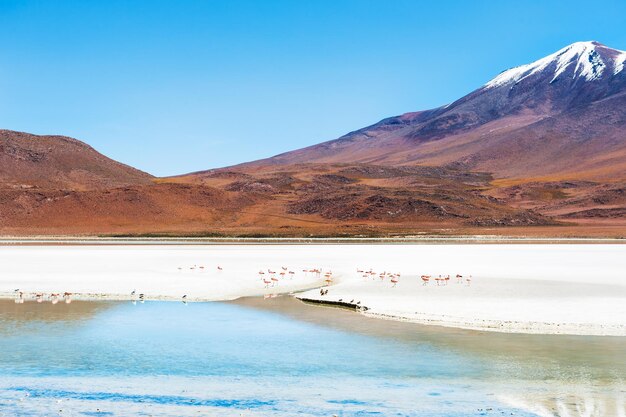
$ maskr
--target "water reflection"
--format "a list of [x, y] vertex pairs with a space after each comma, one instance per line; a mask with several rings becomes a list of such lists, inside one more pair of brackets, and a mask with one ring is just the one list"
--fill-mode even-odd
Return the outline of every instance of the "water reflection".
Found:
[[249, 415], [363, 416], [375, 412], [379, 415], [428, 416], [509, 415], [513, 412], [518, 416], [624, 416], [624, 385], [626, 346], [625, 338], [514, 335], [439, 328], [368, 318], [349, 311], [306, 305], [288, 296], [271, 299], [250, 298], [228, 303], [151, 303], [79, 302], [58, 305], [0, 301], [0, 413], [10, 409], [9, 415], [39, 415], [57, 401], [70, 404], [75, 413], [105, 411], [120, 415], [134, 415], [149, 406], [151, 415], [195, 415], [199, 412], [237, 416], [253, 407]]
[[0, 335], [5, 334], [9, 335], [25, 327], [36, 325], [51, 325], [61, 323], [64, 325], [79, 325], [92, 319], [101, 313], [120, 304], [112, 302], [97, 302], [75, 301], [70, 304], [61, 303], [53, 304], [51, 302], [37, 303], [34, 301], [27, 301], [21, 304], [16, 303], [10, 300], [0, 300]]
[[[486, 382], [495, 396], [508, 405], [528, 411], [540, 416], [613, 416], [626, 417], [625, 389], [626, 363], [626, 338], [614, 337], [591, 337], [581, 336], [508, 334], [437, 327], [369, 318], [347, 310], [309, 305], [287, 296], [271, 299], [247, 298], [234, 301], [236, 304], [267, 311], [274, 311], [305, 322], [370, 336], [397, 340], [414, 345], [428, 345], [441, 352], [452, 352], [479, 360], [482, 368], [481, 381]], [[463, 370], [458, 370], [459, 377], [467, 376]]]
[[431, 345], [446, 351], [450, 350], [465, 355], [469, 354], [496, 362], [501, 366], [514, 367], [523, 367], [532, 379], [549, 379], [554, 373], [569, 376], [582, 375], [595, 378], [611, 380], [626, 375], [626, 363], [623, 359], [626, 354], [626, 338], [614, 337], [518, 334], [487, 332], [422, 325], [403, 322], [382, 320], [360, 315], [348, 310], [315, 306], [301, 302], [291, 297], [278, 297], [272, 299], [244, 298], [232, 302], [236, 304], [261, 310], [277, 312], [297, 320], [323, 326], [370, 336], [386, 338], [419, 345]]
[[513, 407], [528, 411], [541, 417], [577, 417], [607, 416], [622, 417], [626, 416], [626, 402], [622, 383], [621, 387], [604, 387], [597, 389], [590, 387], [564, 385], [559, 387], [556, 395], [550, 395], [550, 389], [542, 389], [530, 390], [527, 387], [526, 392], [513, 392], [499, 395], [499, 400]]

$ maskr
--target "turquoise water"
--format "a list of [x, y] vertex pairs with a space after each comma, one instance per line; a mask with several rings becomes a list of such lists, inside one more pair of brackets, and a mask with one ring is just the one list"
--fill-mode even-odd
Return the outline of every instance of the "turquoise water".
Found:
[[237, 302], [188, 304], [159, 302], [129, 303], [16, 304], [0, 301], [0, 416], [84, 415], [219, 416], [418, 416], [541, 415], [541, 408], [558, 410], [560, 400], [570, 411], [578, 404], [590, 403], [621, 413], [624, 386], [621, 379], [626, 373], [622, 360], [626, 352], [626, 344], [619, 338], [574, 338], [494, 334], [434, 328], [369, 319], [348, 311], [308, 306], [288, 297], [267, 300], [250, 299]]

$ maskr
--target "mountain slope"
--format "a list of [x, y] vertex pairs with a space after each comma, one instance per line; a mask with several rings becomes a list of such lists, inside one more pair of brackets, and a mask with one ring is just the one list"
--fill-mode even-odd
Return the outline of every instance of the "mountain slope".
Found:
[[105, 157], [80, 141], [58, 136], [38, 136], [0, 130], [0, 234], [164, 234], [310, 236], [417, 234], [504, 234], [546, 236], [626, 236], [626, 54], [594, 42], [580, 42], [527, 65], [505, 71], [479, 89], [444, 107], [392, 117], [329, 142], [237, 166], [159, 179]]
[[150, 183], [153, 176], [115, 161], [99, 153], [88, 145], [75, 139], [62, 136], [41, 136], [6, 130], [0, 130], [0, 188], [29, 188], [81, 190], [117, 187]]
[[212, 187], [180, 184], [161, 184], [151, 175], [108, 158], [81, 141], [63, 136], [40, 136], [19, 132], [0, 130], [0, 233], [13, 235], [60, 234], [195, 233], [234, 222], [232, 214], [256, 202], [255, 196], [232, 195]]
[[578, 42], [535, 62], [505, 71], [477, 90], [449, 105], [435, 109], [388, 118], [371, 126], [350, 133], [338, 139], [251, 163], [242, 166], [281, 165], [309, 162], [322, 163], [365, 163], [387, 165], [453, 165], [472, 170], [489, 171], [499, 178], [575, 177], [589, 179], [626, 179], [622, 155], [626, 154], [626, 69], [626, 52], [614, 50], [596, 42]]

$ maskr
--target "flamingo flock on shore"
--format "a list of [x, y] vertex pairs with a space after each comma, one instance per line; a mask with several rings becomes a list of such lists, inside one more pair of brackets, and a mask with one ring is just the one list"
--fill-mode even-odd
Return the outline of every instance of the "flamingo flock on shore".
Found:
[[[365, 280], [371, 280], [375, 281], [377, 277], [381, 282], [388, 279], [391, 284], [391, 287], [396, 287], [400, 281], [401, 273], [393, 273], [385, 271], [378, 273], [372, 269], [366, 270], [357, 268], [356, 272]], [[451, 280], [451, 276], [447, 275], [443, 276], [439, 275], [433, 278], [432, 275], [421, 275], [420, 277], [423, 286], [428, 286], [431, 280], [435, 281], [437, 286], [446, 286]], [[456, 283], [461, 284], [465, 283], [469, 287], [472, 281], [472, 275], [465, 277], [459, 274], [456, 274]]]
[[41, 292], [29, 293], [22, 291], [19, 289], [14, 289], [15, 300], [14, 298], [16, 304], [23, 304], [25, 301], [32, 300], [36, 301], [38, 303], [42, 303], [45, 301], [49, 301], [53, 304], [56, 304], [62, 299], [65, 303], [69, 305], [72, 301], [72, 293], [68, 292], [64, 292], [61, 299], [61, 297], [60, 293], [54, 293], [46, 294]]
[[[443, 286], [448, 285], [451, 279], [449, 274], [444, 277], [440, 275], [434, 278], [437, 286]], [[465, 278], [463, 275], [457, 274], [456, 277], [456, 284], [462, 284], [465, 282], [466, 286], [470, 286], [472, 281], [472, 274]], [[431, 275], [421, 275], [421, 279], [424, 285], [428, 285], [432, 277]]]
[[[28, 300], [32, 300], [41, 303], [48, 301], [52, 304], [56, 304], [62, 301], [67, 304], [71, 304], [73, 294], [69, 292], [60, 293], [24, 292], [19, 289], [14, 290], [16, 304], [21, 304]], [[294, 270], [286, 266], [274, 269], [270, 268], [258, 270], [258, 276], [265, 289], [277, 286], [282, 281], [294, 279], [297, 275]], [[391, 288], [397, 287], [400, 281], [401, 276], [399, 272], [389, 272], [385, 270], [377, 273], [373, 268], [365, 269], [357, 268], [356, 272], [365, 280], [389, 282]], [[324, 287], [330, 287], [334, 281], [333, 271], [320, 268], [306, 268], [301, 270], [305, 277], [311, 275], [320, 281], [323, 277]], [[429, 275], [421, 275], [420, 279], [423, 286], [428, 286], [432, 280], [439, 286], [446, 286], [453, 280], [449, 274], [435, 276]], [[455, 280], [456, 284], [468, 286], [472, 284], [473, 275], [465, 276], [456, 273]], [[203, 272], [208, 269], [204, 265], [195, 264], [186, 267], [180, 266], [176, 268], [180, 271], [186, 270]], [[137, 294], [135, 289], [130, 294], [130, 299], [135, 305], [138, 300], [142, 304], [145, 300], [145, 294], [141, 293]], [[220, 265], [215, 265], [218, 274], [225, 269]], [[320, 288], [320, 295], [328, 294], [328, 289]], [[180, 300], [187, 304], [188, 297], [185, 293]]]
[[[280, 280], [286, 280], [287, 276], [292, 281], [296, 275], [295, 271], [282, 265], [279, 271], [269, 268], [266, 270], [259, 270], [258, 275], [260, 279], [263, 283], [265, 288], [273, 287], [279, 284]], [[302, 269], [302, 273], [306, 276], [313, 274], [317, 279], [321, 278], [322, 274], [324, 275], [326, 285], [330, 285], [333, 281], [331, 271], [324, 272], [321, 268], [312, 268], [310, 269]]]

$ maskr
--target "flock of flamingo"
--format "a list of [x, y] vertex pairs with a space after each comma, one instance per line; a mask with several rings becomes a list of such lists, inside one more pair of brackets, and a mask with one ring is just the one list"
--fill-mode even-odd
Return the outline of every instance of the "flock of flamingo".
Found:
[[377, 273], [371, 269], [366, 271], [361, 269], [357, 269], [357, 273], [362, 274], [362, 277], [367, 280], [369, 278], [375, 280], [377, 276], [383, 282], [385, 278], [389, 278], [393, 288], [397, 285], [401, 276], [401, 273], [393, 273], [385, 271], [381, 272], [382, 273]]
[[[279, 283], [281, 279], [285, 279], [288, 276], [291, 281], [296, 274], [294, 271], [286, 267], [282, 266], [279, 272], [271, 269], [267, 269], [267, 272], [263, 270], [259, 270], [258, 274], [263, 283], [266, 288], [273, 287]], [[326, 285], [330, 285], [333, 281], [333, 275], [331, 270], [325, 272], [320, 268], [312, 268], [310, 269], [302, 269], [302, 271], [305, 275], [312, 274], [318, 279], [323, 275], [324, 276]]]
[[31, 299], [36, 301], [37, 303], [41, 303], [48, 299], [52, 304], [56, 304], [62, 300], [67, 304], [70, 304], [72, 301], [72, 293], [68, 292], [64, 292], [63, 294], [57, 293], [44, 294], [39, 292], [35, 293], [26, 293], [18, 289], [14, 290], [16, 304], [23, 304], [27, 300]]
[[[376, 280], [377, 276], [383, 282], [386, 278], [390, 278], [391, 286], [396, 287], [400, 279], [401, 275], [400, 273], [393, 273], [385, 271], [378, 273], [371, 269], [367, 270], [357, 269], [357, 273], [361, 274], [362, 278]], [[443, 286], [448, 284], [451, 279], [450, 275], [443, 276], [441, 275], [433, 278], [432, 275], [421, 275], [422, 285], [427, 286], [433, 279], [437, 286]], [[471, 285], [472, 280], [472, 276], [464, 277], [463, 275], [457, 274], [456, 279], [457, 284], [465, 283], [467, 286]]]
[[[48, 300], [54, 305], [61, 301], [67, 304], [72, 303], [72, 293], [69, 292], [44, 294], [45, 293], [25, 293], [19, 289], [15, 289], [15, 302], [20, 305], [26, 300], [34, 300], [39, 303]], [[259, 270], [258, 275], [265, 288], [275, 287], [283, 280], [287, 279], [291, 280], [296, 276], [296, 272], [282, 265], [280, 269], [274, 270], [270, 268], [266, 270]], [[394, 273], [385, 271], [378, 273], [372, 269], [366, 270], [357, 268], [356, 272], [366, 280], [370, 279], [384, 281], [388, 278], [392, 288], [396, 287], [399, 282], [401, 275], [400, 273]], [[312, 274], [317, 279], [324, 277], [325, 286], [329, 286], [334, 282], [333, 273], [330, 269], [325, 271], [321, 268], [306, 268], [301, 270], [305, 276]], [[434, 277], [430, 275], [421, 275], [422, 285], [427, 286], [431, 281], [435, 282], [437, 286], [446, 286], [452, 279], [450, 275]], [[456, 273], [456, 283], [459, 284], [471, 285], [472, 279], [471, 275], [466, 277]], [[208, 269], [203, 265], [194, 264], [188, 267], [178, 267], [179, 272], [185, 269], [193, 271], [197, 270], [202, 272]], [[131, 293], [131, 300], [134, 304], [138, 300], [143, 303], [145, 299], [144, 293], [137, 294], [134, 289]], [[223, 267], [218, 264], [216, 268], [218, 272], [223, 271]], [[182, 295], [182, 301], [186, 303], [187, 299], [187, 295]], [[329, 291], [322, 289], [320, 294], [324, 295]]]
[[[464, 281], [468, 286], [471, 285], [472, 279], [472, 275], [465, 277], [457, 273], [456, 278], [456, 284], [462, 284]], [[434, 278], [434, 280], [438, 286], [441, 285], [447, 285], [451, 279], [449, 274], [442, 278], [442, 275], [438, 275], [440, 276]], [[433, 279], [431, 275], [422, 275], [421, 278], [423, 285], [428, 285], [431, 279]]]

